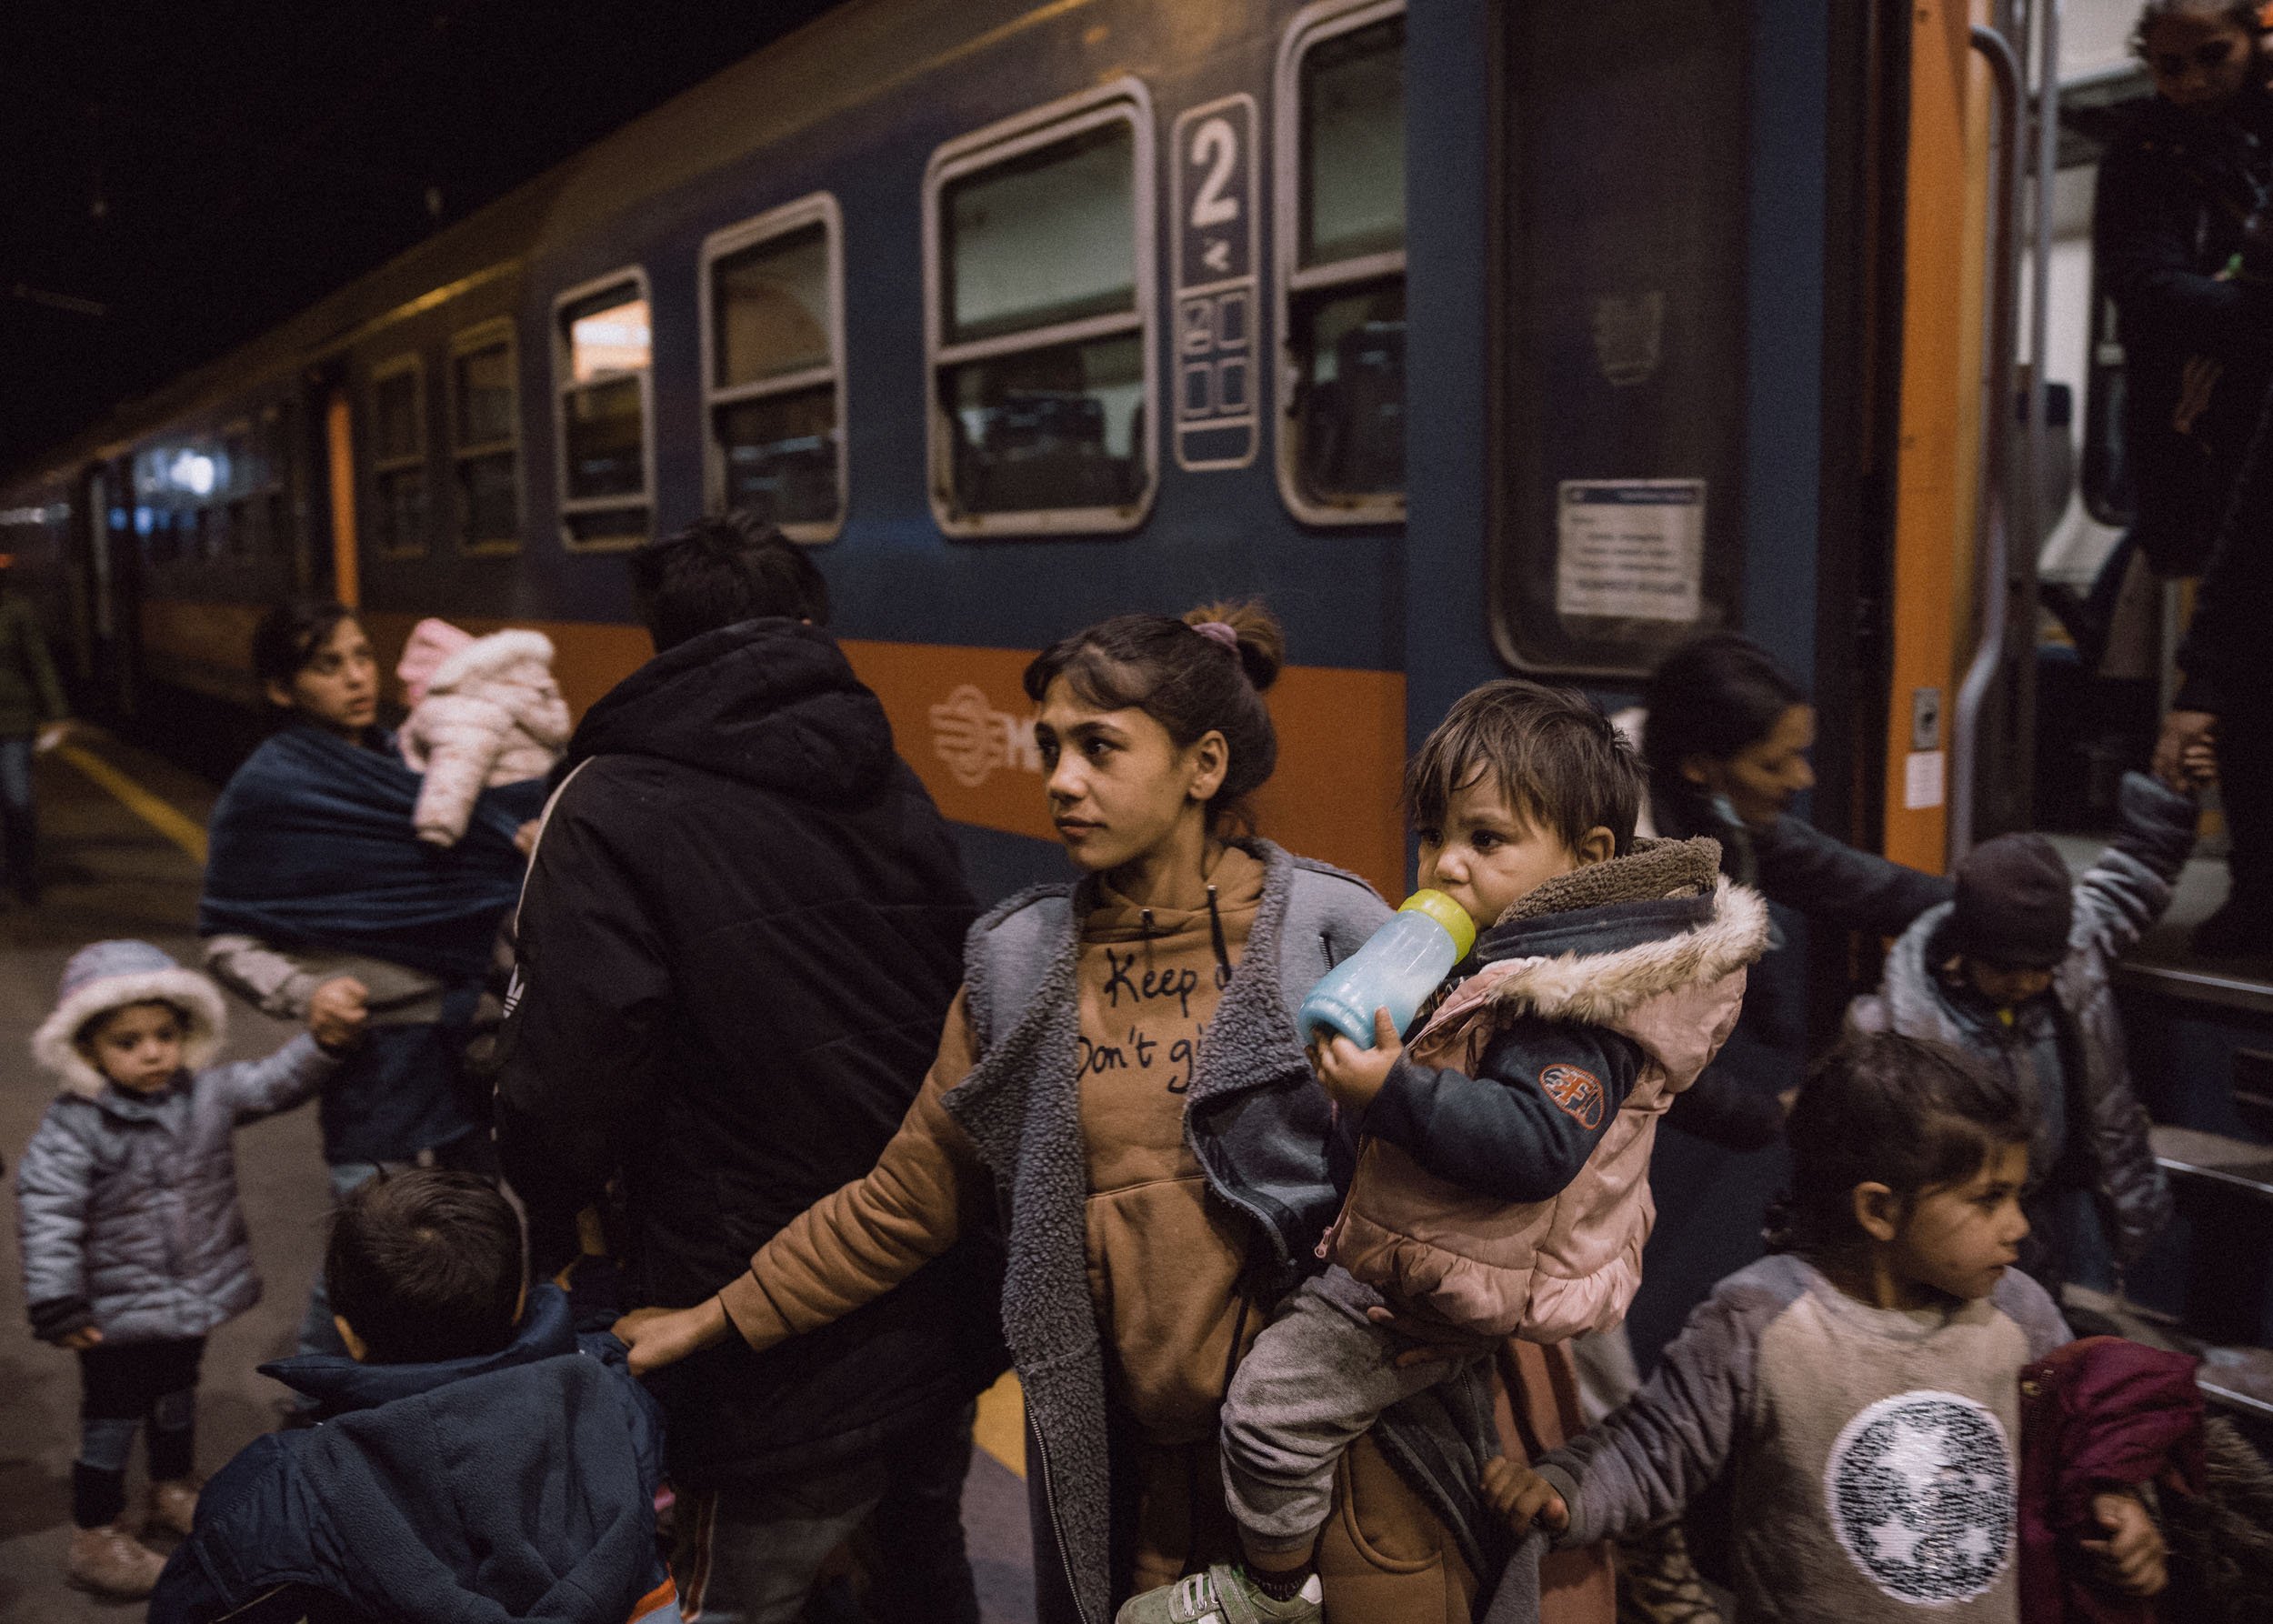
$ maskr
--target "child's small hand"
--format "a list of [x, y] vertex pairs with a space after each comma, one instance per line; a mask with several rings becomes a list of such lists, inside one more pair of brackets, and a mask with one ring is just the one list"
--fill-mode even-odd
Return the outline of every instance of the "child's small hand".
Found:
[[1504, 1518], [1512, 1530], [1520, 1537], [1536, 1519], [1548, 1532], [1558, 1535], [1567, 1530], [1570, 1522], [1567, 1504], [1547, 1480], [1524, 1465], [1500, 1456], [1485, 1463], [1480, 1484], [1487, 1502], [1495, 1512]]
[[2182, 751], [2180, 769], [2188, 787], [2197, 789], [2217, 782], [2218, 776], [2215, 736], [2206, 741], [2187, 746]]
[[1386, 1007], [1376, 1012], [1376, 1047], [1364, 1050], [1338, 1033], [1311, 1046], [1308, 1057], [1329, 1096], [1345, 1109], [1362, 1111], [1378, 1096], [1402, 1051], [1401, 1040]]
[[56, 1338], [56, 1345], [70, 1351], [83, 1351], [104, 1342], [102, 1332], [90, 1324]]
[[2143, 1599], [2157, 1595], [2167, 1586], [2167, 1546], [2144, 1504], [2132, 1493], [2103, 1492], [2092, 1498], [2094, 1517], [2110, 1536], [2105, 1540], [2082, 1540], [2082, 1549], [2098, 1558], [2103, 1577], [2118, 1591]]
[[320, 984], [311, 996], [305, 1022], [318, 1044], [328, 1049], [344, 1049], [359, 1041], [368, 1022], [367, 987], [354, 977], [338, 977]]

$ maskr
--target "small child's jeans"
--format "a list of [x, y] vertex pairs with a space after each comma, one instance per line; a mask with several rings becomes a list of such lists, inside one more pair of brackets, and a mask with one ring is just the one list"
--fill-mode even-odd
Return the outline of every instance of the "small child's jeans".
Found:
[[125, 1477], [135, 1433], [146, 1421], [149, 1475], [153, 1482], [185, 1479], [193, 1474], [195, 1388], [205, 1339], [201, 1338], [96, 1345], [80, 1351], [82, 1437], [73, 1477], [73, 1516], [78, 1528], [101, 1528], [117, 1520], [125, 1507]]
[[1448, 1379], [1470, 1363], [1490, 1356], [1484, 1343], [1462, 1364], [1430, 1359], [1400, 1369], [1395, 1356], [1417, 1344], [1402, 1333], [1367, 1319], [1364, 1310], [1380, 1298], [1337, 1267], [1303, 1283], [1261, 1334], [1235, 1374], [1221, 1410], [1221, 1447], [1227, 1501], [1253, 1550], [1277, 1555], [1307, 1555], [1331, 1512], [1334, 1473], [1341, 1455], [1391, 1406]]

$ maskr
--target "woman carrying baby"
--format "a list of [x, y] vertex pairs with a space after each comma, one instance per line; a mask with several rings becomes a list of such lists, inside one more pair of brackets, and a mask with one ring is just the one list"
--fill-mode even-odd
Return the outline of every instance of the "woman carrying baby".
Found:
[[[265, 616], [253, 638], [254, 674], [285, 722], [233, 776], [214, 809], [199, 924], [209, 969], [227, 987], [274, 1017], [302, 1019], [312, 1007], [367, 1007], [370, 1038], [325, 1086], [318, 1102], [325, 1155], [336, 1198], [384, 1169], [420, 1162], [492, 1172], [485, 1100], [469, 1098], [461, 1075], [496, 933], [516, 896], [524, 863], [515, 836], [542, 807], [545, 783], [536, 776], [480, 790], [463, 808], [462, 837], [435, 841], [418, 819], [428, 782], [406, 762], [395, 733], [378, 725], [378, 669], [370, 641], [353, 612], [335, 603], [288, 603]], [[301, 1333], [302, 1351], [341, 1352], [319, 1278]]]

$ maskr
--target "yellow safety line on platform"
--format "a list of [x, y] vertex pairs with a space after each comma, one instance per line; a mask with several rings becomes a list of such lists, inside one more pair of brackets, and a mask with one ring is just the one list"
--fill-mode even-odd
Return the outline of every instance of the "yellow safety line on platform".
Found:
[[979, 1399], [973, 1434], [978, 1447], [1021, 1479], [1026, 1476], [1024, 1437], [1025, 1424], [1022, 1390], [1014, 1374], [1006, 1372]]
[[207, 834], [201, 825], [85, 747], [65, 743], [55, 747], [55, 754], [105, 790], [202, 866], [207, 856]]

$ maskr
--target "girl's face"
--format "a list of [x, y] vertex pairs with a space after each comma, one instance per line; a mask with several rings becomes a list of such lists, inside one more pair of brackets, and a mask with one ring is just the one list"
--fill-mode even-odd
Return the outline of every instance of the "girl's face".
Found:
[[130, 1004], [110, 1013], [80, 1039], [81, 1049], [104, 1074], [120, 1088], [139, 1095], [163, 1091], [180, 1069], [185, 1032], [180, 1014], [170, 1005], [155, 1001]]
[[1695, 755], [1683, 761], [1681, 773], [1692, 782], [1728, 799], [1742, 824], [1762, 829], [1788, 810], [1795, 798], [1817, 782], [1807, 757], [1815, 737], [1815, 713], [1809, 705], [1787, 707], [1764, 737], [1725, 759]]
[[352, 738], [375, 721], [379, 690], [376, 662], [367, 637], [354, 617], [342, 618], [288, 685], [269, 682], [266, 692], [273, 704], [295, 710], [310, 722]]
[[2255, 43], [2249, 34], [2228, 17], [2216, 15], [2178, 15], [2157, 21], [2141, 38], [2141, 52], [2158, 95], [2188, 112], [2209, 113], [2225, 105], [2244, 89], [2256, 59]]
[[1932, 1190], [1916, 1197], [1887, 1243], [1887, 1268], [1901, 1283], [1965, 1301], [1987, 1298], [2018, 1257], [2018, 1245], [2030, 1230], [2019, 1202], [2028, 1172], [2028, 1148], [2025, 1143], [1996, 1147], [1975, 1177], [1962, 1184]]
[[1086, 872], [1107, 872], [1136, 862], [1205, 827], [1207, 802], [1222, 786], [1229, 752], [1222, 733], [1211, 730], [1188, 747], [1178, 747], [1160, 723], [1138, 707], [1101, 711], [1081, 701], [1062, 677], [1049, 684], [1036, 727], [1054, 824], [1075, 863]]

